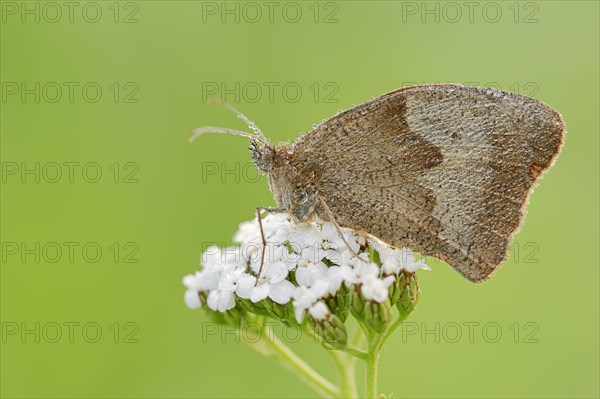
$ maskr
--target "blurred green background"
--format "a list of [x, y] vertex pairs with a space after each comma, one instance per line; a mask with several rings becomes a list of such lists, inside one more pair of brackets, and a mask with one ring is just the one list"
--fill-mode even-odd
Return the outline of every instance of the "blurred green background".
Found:
[[[76, 398], [309, 397], [316, 396], [286, 370], [230, 338], [203, 335], [204, 312], [189, 310], [184, 304], [181, 277], [198, 269], [199, 255], [207, 242], [229, 244], [239, 222], [252, 218], [255, 206], [273, 204], [265, 179], [248, 168], [247, 140], [238, 137], [209, 135], [191, 145], [185, 140], [194, 127], [205, 125], [245, 128], [227, 109], [203, 105], [205, 98], [223, 97], [256, 121], [274, 142], [289, 140], [336, 112], [407, 84], [453, 82], [492, 86], [534, 96], [562, 112], [569, 132], [562, 155], [532, 197], [527, 220], [517, 237], [511, 257], [490, 281], [474, 286], [442, 263], [431, 260], [432, 271], [419, 273], [423, 297], [408, 326], [391, 340], [382, 356], [381, 391], [401, 397], [599, 397], [598, 115], [599, 103], [599, 3], [595, 1], [479, 2], [472, 3], [365, 1], [270, 3], [166, 1], [44, 3], [2, 1], [1, 52], [2, 265], [1, 270], [1, 396], [9, 398]], [[333, 367], [320, 345], [305, 341], [292, 345], [328, 377], [335, 378]]]

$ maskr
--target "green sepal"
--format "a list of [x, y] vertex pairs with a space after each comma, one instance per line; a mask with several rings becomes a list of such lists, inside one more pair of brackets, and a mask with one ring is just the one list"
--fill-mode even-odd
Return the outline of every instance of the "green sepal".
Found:
[[349, 299], [349, 309], [352, 314], [355, 318], [363, 319], [364, 309], [365, 305], [364, 300], [360, 292], [360, 285], [355, 285], [350, 288], [347, 298]]
[[268, 309], [265, 306], [264, 301], [259, 301], [261, 302], [254, 303], [248, 299], [238, 298], [236, 302], [240, 307], [242, 309], [246, 311], [257, 315], [264, 316], [271, 316]]
[[389, 298], [391, 306], [397, 305], [396, 304], [400, 298], [401, 294], [401, 284], [400, 279], [396, 276], [393, 283], [388, 287], [389, 293], [388, 298]]
[[335, 296], [329, 295], [323, 299], [328, 306], [332, 313], [339, 317], [342, 322], [346, 321], [349, 312], [348, 301], [348, 290], [343, 284], [338, 291]]
[[372, 246], [368, 246], [369, 257], [370, 261], [378, 265], [379, 266], [381, 266], [381, 261], [379, 252], [374, 248]]

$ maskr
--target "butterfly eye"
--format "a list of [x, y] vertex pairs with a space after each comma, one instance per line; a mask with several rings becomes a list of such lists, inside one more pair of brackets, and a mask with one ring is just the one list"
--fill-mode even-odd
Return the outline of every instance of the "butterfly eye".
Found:
[[251, 140], [249, 149], [251, 154], [251, 157], [258, 170], [262, 173], [268, 173], [272, 167], [274, 160], [275, 155], [273, 149], [267, 145], [263, 145]]
[[249, 148], [251, 156], [252, 159], [254, 163], [258, 165], [258, 164], [261, 160], [261, 153], [255, 142], [250, 141], [250, 145]]
[[274, 151], [271, 147], [267, 146], [266, 146], [261, 149], [261, 162], [268, 168], [266, 169], [270, 169], [274, 161], [275, 156]]

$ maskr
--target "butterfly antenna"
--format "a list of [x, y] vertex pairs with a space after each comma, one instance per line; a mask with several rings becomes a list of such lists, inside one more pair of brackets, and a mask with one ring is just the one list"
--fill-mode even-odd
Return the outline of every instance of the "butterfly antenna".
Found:
[[245, 137], [249, 138], [253, 140], [257, 140], [263, 144], [267, 144], [268, 142], [264, 137], [259, 135], [243, 131], [226, 128], [210, 126], [206, 126], [195, 129], [192, 134], [188, 139], [189, 142], [193, 142], [197, 137], [206, 133], [216, 133], [236, 135]]
[[234, 107], [228, 103], [223, 100], [219, 99], [213, 99], [209, 100], [208, 104], [212, 104], [217, 103], [222, 105], [237, 115], [237, 117], [247, 124], [247, 125], [256, 135], [261, 137], [266, 140], [266, 136], [264, 134], [256, 124]]

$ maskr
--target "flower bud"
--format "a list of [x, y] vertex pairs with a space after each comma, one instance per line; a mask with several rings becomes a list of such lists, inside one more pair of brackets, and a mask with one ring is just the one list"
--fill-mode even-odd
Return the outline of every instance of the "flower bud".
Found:
[[322, 338], [324, 346], [329, 349], [341, 349], [345, 347], [347, 343], [347, 332], [343, 322], [334, 314], [329, 314], [327, 317], [321, 320], [316, 320], [310, 316], [308, 319], [310, 324], [317, 334]]
[[373, 301], [366, 301], [364, 315], [363, 319], [368, 327], [378, 333], [382, 333], [385, 329], [389, 323], [391, 319], [391, 305], [389, 299], [381, 303]]
[[397, 307], [401, 315], [406, 315], [412, 312], [416, 307], [420, 297], [420, 289], [417, 282], [416, 274], [402, 269], [399, 276], [400, 294], [397, 304]]
[[341, 349], [345, 347], [347, 343], [347, 332], [344, 323], [333, 313], [331, 313], [324, 302], [317, 302], [314, 306], [309, 309], [309, 317], [307, 317], [308, 323], [322, 340], [325, 347], [329, 349]]
[[354, 286], [350, 296], [350, 311], [354, 317], [363, 322], [369, 328], [376, 332], [380, 333], [384, 331], [391, 319], [391, 301], [388, 299], [380, 303], [372, 300], [368, 300], [363, 297], [360, 291], [360, 286]]
[[353, 316], [357, 318], [362, 318], [362, 314], [364, 313], [365, 302], [360, 293], [360, 285], [355, 285], [350, 288], [349, 294], [348, 292], [347, 296], [349, 304], [349, 309]]
[[264, 306], [267, 310], [270, 316], [276, 319], [280, 319], [284, 318], [285, 314], [285, 309], [284, 305], [279, 305], [281, 304], [276, 303], [269, 298], [266, 298], [266, 299], [262, 301]]
[[280, 321], [289, 326], [292, 325], [298, 325], [294, 313], [294, 308], [291, 302], [284, 305], [272, 301], [269, 297], [263, 301], [259, 302], [263, 304], [268, 313], [268, 316]]

